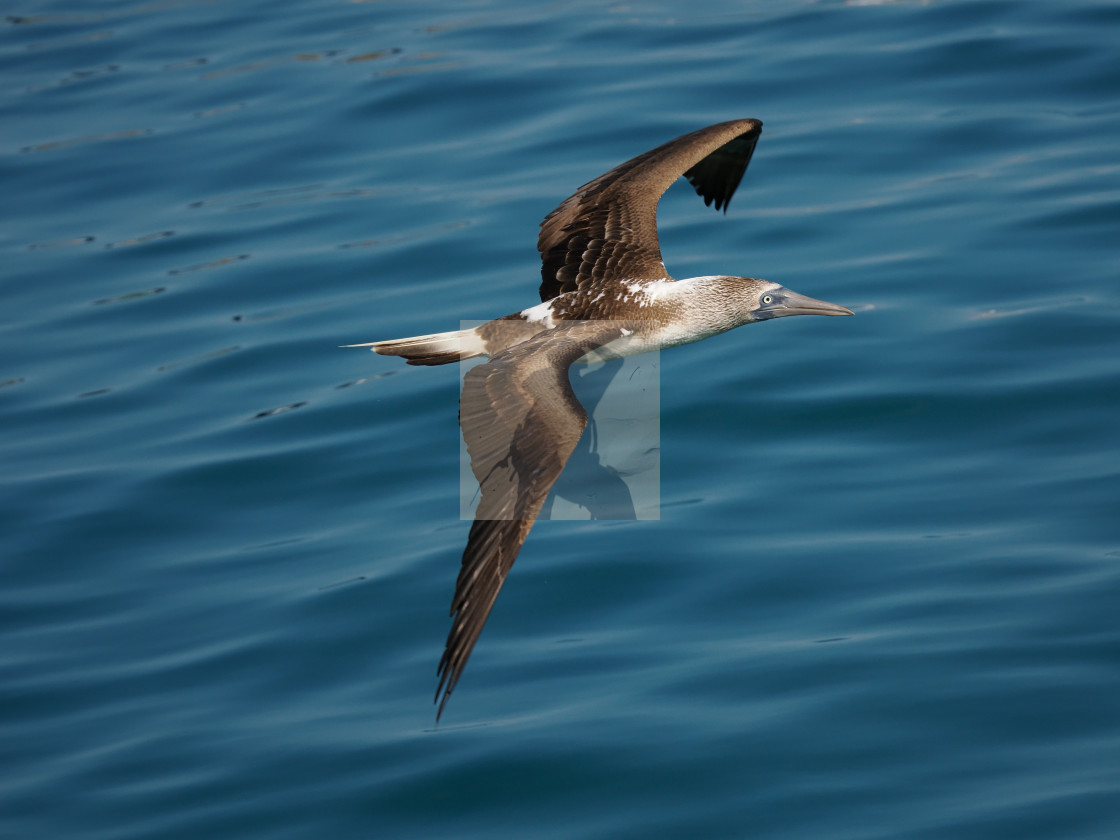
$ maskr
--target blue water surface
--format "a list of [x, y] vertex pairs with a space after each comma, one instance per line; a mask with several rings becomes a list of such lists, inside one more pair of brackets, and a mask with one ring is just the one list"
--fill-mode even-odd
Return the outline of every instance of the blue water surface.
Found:
[[[0, 32], [0, 569], [0, 836], [27, 838], [742, 838], [1115, 838], [1120, 817], [1120, 6], [1109, 0], [634, 2], [487, 0], [14, 1]], [[437, 331], [521, 309], [537, 300], [537, 222], [576, 187], [636, 153], [712, 122], [754, 116], [766, 123], [753, 163], [726, 216], [704, 207], [681, 181], [661, 203], [662, 247], [672, 274], [749, 273], [855, 309], [856, 318], [785, 318], [660, 354], [660, 521], [538, 523], [438, 728], [430, 701], [467, 523], [459, 520], [457, 370], [415, 367], [340, 345]]]

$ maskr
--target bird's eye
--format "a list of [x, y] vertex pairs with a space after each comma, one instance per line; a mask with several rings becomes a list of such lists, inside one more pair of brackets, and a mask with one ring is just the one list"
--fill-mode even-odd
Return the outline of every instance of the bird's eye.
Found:
[[770, 294], [762, 295], [762, 303], [767, 305], [773, 303], [773, 298]]

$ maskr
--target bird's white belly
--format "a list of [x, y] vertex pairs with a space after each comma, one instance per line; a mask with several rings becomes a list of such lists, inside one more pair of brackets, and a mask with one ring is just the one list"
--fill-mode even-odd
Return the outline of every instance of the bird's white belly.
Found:
[[607, 361], [615, 358], [631, 356], [695, 342], [725, 331], [730, 327], [697, 329], [695, 325], [672, 323], [661, 327], [655, 331], [638, 331], [632, 332], [586, 354], [578, 360], [575, 364], [586, 364]]

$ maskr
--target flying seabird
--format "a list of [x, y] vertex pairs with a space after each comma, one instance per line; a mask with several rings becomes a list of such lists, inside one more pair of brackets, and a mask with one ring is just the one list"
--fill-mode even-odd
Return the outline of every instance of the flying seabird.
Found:
[[490, 359], [466, 373], [460, 403], [460, 423], [481, 495], [464, 554], [450, 610], [453, 621], [437, 671], [438, 722], [504, 582], [548, 494], [580, 438], [589, 418], [569, 382], [569, 367], [575, 362], [624, 356], [694, 342], [748, 323], [789, 315], [853, 315], [849, 308], [803, 296], [770, 281], [724, 274], [675, 280], [666, 272], [658, 243], [656, 213], [660, 196], [683, 174], [706, 204], [725, 211], [746, 170], [761, 132], [761, 120], [745, 119], [716, 124], [679, 137], [627, 161], [584, 185], [544, 218], [537, 243], [542, 262], [541, 303], [474, 328], [365, 344], [378, 354], [404, 357], [409, 365], [440, 365], [485, 355]]

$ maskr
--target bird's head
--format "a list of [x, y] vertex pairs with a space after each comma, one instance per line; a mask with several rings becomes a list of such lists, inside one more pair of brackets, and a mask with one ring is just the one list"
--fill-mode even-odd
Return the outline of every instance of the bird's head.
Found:
[[751, 278], [739, 278], [742, 282], [740, 298], [746, 311], [747, 322], [767, 320], [778, 317], [794, 315], [823, 315], [834, 316], [854, 314], [851, 310], [843, 306], [811, 298], [792, 291], [778, 284], [768, 281]]

